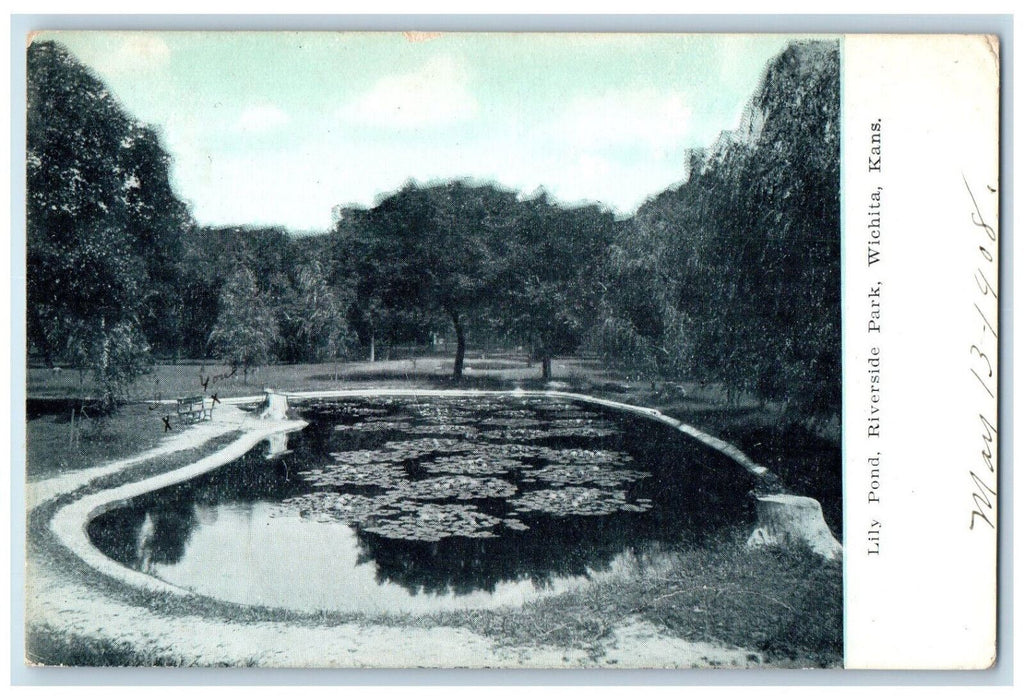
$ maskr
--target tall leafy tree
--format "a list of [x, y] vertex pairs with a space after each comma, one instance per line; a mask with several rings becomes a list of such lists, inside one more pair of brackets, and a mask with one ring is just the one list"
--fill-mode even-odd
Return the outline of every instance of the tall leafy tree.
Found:
[[593, 322], [599, 302], [599, 275], [615, 226], [613, 216], [594, 206], [565, 209], [551, 204], [544, 195], [516, 205], [514, 248], [506, 270], [494, 277], [498, 285], [488, 296], [497, 304], [491, 313], [501, 321], [511, 335], [526, 343], [531, 349], [533, 357], [541, 362], [543, 378], [551, 378], [552, 357], [576, 351]]
[[317, 259], [297, 267], [293, 286], [278, 305], [278, 315], [281, 334], [282, 359], [288, 361], [305, 361], [318, 362], [335, 358], [344, 353], [352, 343], [352, 335], [346, 319], [347, 300], [328, 284], [322, 263]]
[[27, 56], [27, 248], [28, 340], [50, 363], [61, 362], [95, 369], [108, 403], [115, 403], [137, 373], [145, 369], [150, 340], [145, 337], [146, 331], [161, 343], [174, 343], [176, 300], [174, 296], [175, 265], [181, 233], [189, 220], [184, 206], [173, 197], [168, 182], [168, 161], [154, 132], [134, 122], [99, 80], [55, 42], [41, 42], [30, 45]]
[[251, 271], [258, 287], [269, 299], [284, 300], [293, 294], [289, 278], [299, 266], [294, 239], [281, 228], [222, 227], [196, 227], [183, 237], [181, 270], [188, 283], [182, 285], [178, 299], [180, 304], [181, 324], [181, 341], [190, 357], [206, 357], [210, 354], [209, 338], [219, 315], [219, 304], [221, 292], [230, 271], [242, 264]]
[[358, 246], [358, 256], [362, 262], [369, 294], [387, 309], [416, 308], [427, 314], [443, 314], [451, 323], [457, 339], [453, 378], [457, 380], [462, 376], [466, 348], [468, 319], [487, 310], [487, 292], [493, 289], [507, 259], [510, 219], [516, 203], [515, 194], [490, 186], [471, 186], [461, 182], [426, 188], [410, 185], [390, 196], [363, 215], [362, 227], [365, 233]]
[[267, 297], [259, 292], [254, 275], [246, 265], [239, 265], [221, 290], [218, 319], [210, 337], [210, 344], [217, 356], [234, 370], [242, 369], [243, 379], [247, 384], [249, 371], [270, 362], [274, 357], [273, 352], [279, 341], [277, 321]]

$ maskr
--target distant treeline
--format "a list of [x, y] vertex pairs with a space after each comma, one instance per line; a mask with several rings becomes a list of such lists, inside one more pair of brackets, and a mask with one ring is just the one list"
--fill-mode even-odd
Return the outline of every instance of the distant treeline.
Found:
[[197, 226], [169, 184], [169, 159], [154, 131], [130, 117], [102, 83], [58, 44], [43, 41], [28, 49], [28, 341], [51, 364], [93, 369], [112, 403], [154, 357], [219, 357], [243, 373], [260, 364], [365, 357], [374, 347], [446, 337], [455, 343], [455, 378], [459, 378], [467, 343], [526, 347], [549, 376], [552, 357], [587, 350], [636, 376], [721, 383], [733, 390], [784, 402], [802, 413], [837, 414], [840, 406], [839, 61], [835, 42], [794, 43], [772, 62], [737, 131], [726, 133], [709, 149], [691, 153], [686, 184], [654, 196], [631, 219], [619, 220], [600, 206], [565, 207], [540, 194], [528, 198], [500, 187], [460, 181], [428, 186], [410, 184], [367, 209], [338, 209], [332, 232], [296, 238], [283, 229], [215, 228]]

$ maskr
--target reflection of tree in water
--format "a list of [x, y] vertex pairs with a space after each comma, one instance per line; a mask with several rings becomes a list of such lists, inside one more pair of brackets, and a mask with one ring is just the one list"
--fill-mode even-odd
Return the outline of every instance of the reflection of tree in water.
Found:
[[195, 504], [187, 499], [177, 499], [168, 503], [161, 503], [147, 512], [146, 517], [150, 519], [152, 524], [152, 532], [146, 541], [138, 540], [139, 562], [143, 557], [152, 564], [174, 564], [181, 560], [192, 532], [198, 521]]
[[412, 541], [392, 539], [355, 528], [360, 552], [358, 563], [376, 563], [378, 583], [391, 582], [406, 588], [410, 593], [467, 594], [477, 591], [493, 592], [500, 582], [530, 580], [536, 587], [544, 587], [557, 577], [582, 576], [589, 570], [605, 569], [617, 555], [636, 538], [638, 528], [646, 529], [642, 519], [632, 515], [614, 515], [597, 518], [523, 518], [532, 529], [521, 532], [502, 529], [498, 538], [449, 537], [435, 542]]
[[198, 507], [189, 498], [179, 498], [119, 509], [95, 518], [88, 526], [88, 532], [91, 539], [106, 555], [123, 564], [150, 573], [156, 564], [174, 564], [180, 561], [193, 531], [199, 520]]

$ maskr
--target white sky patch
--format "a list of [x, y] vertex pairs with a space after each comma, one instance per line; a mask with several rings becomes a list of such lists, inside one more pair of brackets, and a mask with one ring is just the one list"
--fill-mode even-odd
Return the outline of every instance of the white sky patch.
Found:
[[332, 225], [332, 212], [337, 205], [371, 206], [412, 179], [424, 184], [466, 176], [478, 182], [494, 182], [527, 194], [542, 187], [556, 200], [564, 203], [601, 202], [622, 214], [630, 213], [647, 198], [685, 178], [684, 158], [644, 159], [626, 166], [611, 155], [566, 146], [556, 147], [544, 140], [465, 138], [459, 134], [431, 140], [412, 150], [402, 143], [364, 139], [341, 130], [330, 135], [313, 137], [304, 143], [260, 151], [260, 167], [255, 169], [248, 151], [210, 156], [209, 150], [183, 136], [175, 141], [174, 171], [187, 173], [188, 188], [182, 187], [198, 221], [214, 225], [239, 224], [271, 225], [284, 223], [298, 230], [328, 230]]
[[679, 92], [666, 93], [653, 90], [608, 91], [601, 95], [576, 98], [553, 126], [554, 137], [585, 150], [598, 151], [611, 147], [628, 146], [645, 148], [652, 156], [662, 158], [668, 153], [684, 146], [690, 131], [692, 112], [683, 93]]
[[128, 33], [118, 37], [113, 50], [98, 53], [91, 64], [102, 74], [144, 73], [153, 72], [165, 66], [170, 60], [170, 49], [163, 39], [155, 35], [143, 33]]
[[250, 133], [265, 133], [279, 128], [287, 124], [290, 120], [289, 115], [277, 106], [271, 105], [252, 105], [243, 110], [237, 121], [236, 126], [243, 131]]
[[478, 102], [467, 88], [467, 72], [450, 57], [436, 57], [424, 63], [414, 72], [383, 77], [367, 92], [342, 107], [341, 118], [351, 123], [389, 128], [433, 127], [462, 122], [473, 118], [478, 112]]
[[[338, 203], [338, 195], [332, 186], [337, 181], [348, 183], [354, 174], [343, 163], [321, 158], [313, 143], [294, 152], [290, 149], [267, 152], [261, 156], [261, 168], [254, 169], [250, 158], [242, 153], [209, 158], [195, 153], [195, 162], [182, 163], [192, 173], [199, 173], [197, 192], [216, 192], [218, 197], [203, 196], [192, 202], [194, 215], [201, 221], [217, 225], [247, 224], [265, 226], [279, 225], [284, 222], [297, 229], [327, 230], [331, 225], [330, 209]], [[305, 212], [305, 216], [297, 218], [295, 211]]]

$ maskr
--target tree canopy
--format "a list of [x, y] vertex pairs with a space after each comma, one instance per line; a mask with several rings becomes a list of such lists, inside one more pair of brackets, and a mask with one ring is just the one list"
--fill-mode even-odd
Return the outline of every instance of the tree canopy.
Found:
[[489, 186], [472, 187], [461, 181], [427, 188], [410, 185], [385, 199], [372, 209], [352, 214], [358, 223], [359, 238], [353, 242], [361, 271], [364, 276], [363, 299], [381, 310], [397, 311], [416, 307], [427, 313], [442, 314], [451, 322], [457, 342], [453, 377], [461, 378], [466, 346], [466, 324], [470, 317], [483, 311], [501, 280], [508, 257], [508, 230], [516, 202], [514, 193]]
[[719, 383], [735, 396], [745, 392], [811, 413], [838, 414], [840, 406], [839, 57], [836, 42], [796, 42], [771, 62], [737, 129], [690, 153], [684, 184], [654, 195], [631, 217], [619, 219], [597, 205], [571, 207], [555, 203], [542, 193], [527, 197], [495, 185], [456, 181], [430, 185], [409, 184], [366, 209], [337, 209], [336, 227], [325, 235], [298, 237], [278, 228], [196, 226], [170, 184], [170, 161], [157, 132], [130, 117], [99, 80], [57, 44], [42, 42], [28, 50], [28, 332], [30, 344], [49, 361], [95, 370], [112, 402], [146, 365], [150, 353], [204, 358], [214, 353], [247, 375], [250, 369], [270, 361], [315, 362], [353, 354], [359, 344], [422, 342], [448, 327], [456, 343], [453, 377], [461, 378], [468, 342], [496, 341], [527, 348], [549, 378], [552, 357], [588, 348], [638, 376]]
[[[190, 224], [185, 206], [175, 198], [169, 182], [169, 161], [154, 131], [133, 121], [99, 80], [54, 42], [43, 42], [30, 45], [27, 60], [27, 250], [28, 340], [52, 363], [59, 361], [96, 369], [108, 401], [113, 402], [121, 386], [143, 369], [151, 342], [173, 344], [180, 306], [174, 294], [181, 237]], [[131, 337], [131, 359], [112, 373], [110, 344], [122, 345]]]
[[242, 369], [244, 381], [247, 381], [250, 370], [268, 363], [273, 356], [275, 346], [279, 341], [278, 326], [269, 302], [258, 290], [253, 273], [244, 265], [239, 265], [220, 291], [220, 312], [210, 338], [211, 345], [216, 355], [234, 370]]
[[747, 391], [789, 403], [811, 412], [838, 413], [840, 408], [839, 57], [836, 42], [794, 43], [770, 64], [737, 132], [726, 132], [711, 148], [691, 154], [689, 180], [678, 188], [664, 192], [644, 205], [618, 238], [611, 254], [609, 312], [599, 344], [610, 356], [649, 373], [725, 383], [732, 391]]

